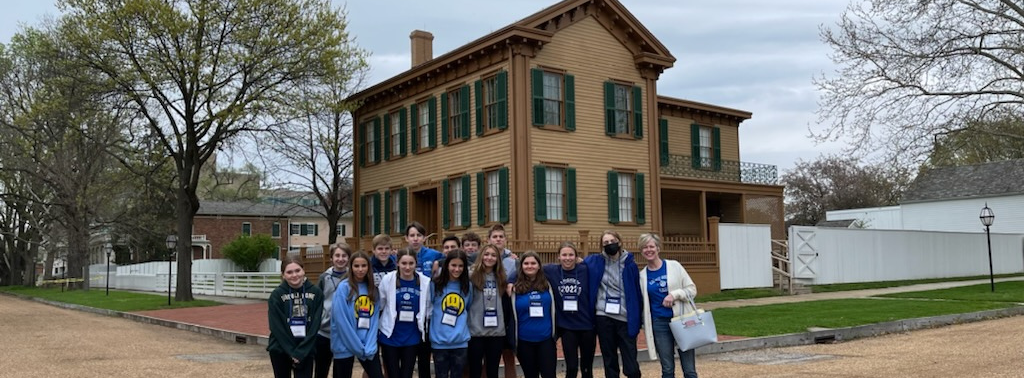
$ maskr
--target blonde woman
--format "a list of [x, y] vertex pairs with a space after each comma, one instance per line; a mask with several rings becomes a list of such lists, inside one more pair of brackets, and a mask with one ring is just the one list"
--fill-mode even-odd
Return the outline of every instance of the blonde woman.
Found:
[[[653, 359], [657, 357], [661, 365], [662, 378], [673, 378], [675, 371], [673, 355], [677, 349], [669, 324], [673, 318], [689, 314], [695, 311], [688, 299], [696, 296], [696, 287], [691, 278], [681, 264], [673, 260], [660, 259], [661, 238], [655, 234], [642, 234], [638, 241], [642, 254], [648, 262], [647, 267], [640, 271], [640, 284], [647, 311], [644, 312], [644, 327], [649, 356]], [[684, 378], [697, 378], [694, 349], [679, 352]]]

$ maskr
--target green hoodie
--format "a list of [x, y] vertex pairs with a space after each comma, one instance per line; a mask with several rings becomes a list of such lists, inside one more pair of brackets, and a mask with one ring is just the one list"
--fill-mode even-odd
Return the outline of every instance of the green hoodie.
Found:
[[[312, 356], [316, 337], [321, 324], [323, 309], [324, 295], [322, 290], [306, 279], [301, 289], [293, 289], [285, 281], [273, 291], [268, 299], [268, 318], [270, 333], [267, 351], [288, 355], [301, 361]], [[299, 306], [299, 311], [305, 311], [305, 318], [306, 330], [304, 338], [296, 338], [292, 336], [289, 320], [293, 304]], [[301, 307], [304, 302], [305, 308]]]

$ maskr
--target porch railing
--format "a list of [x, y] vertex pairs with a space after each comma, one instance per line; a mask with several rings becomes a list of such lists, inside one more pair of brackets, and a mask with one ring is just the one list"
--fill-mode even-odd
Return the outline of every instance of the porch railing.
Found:
[[772, 165], [737, 161], [705, 158], [695, 158], [691, 156], [670, 154], [668, 164], [661, 167], [661, 175], [689, 178], [694, 178], [755, 184], [778, 185], [777, 167]]

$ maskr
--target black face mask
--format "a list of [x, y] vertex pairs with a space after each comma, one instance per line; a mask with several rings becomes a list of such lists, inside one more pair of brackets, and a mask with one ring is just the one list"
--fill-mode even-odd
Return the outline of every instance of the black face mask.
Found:
[[603, 246], [603, 250], [607, 255], [612, 256], [616, 255], [619, 250], [619, 243], [612, 243]]

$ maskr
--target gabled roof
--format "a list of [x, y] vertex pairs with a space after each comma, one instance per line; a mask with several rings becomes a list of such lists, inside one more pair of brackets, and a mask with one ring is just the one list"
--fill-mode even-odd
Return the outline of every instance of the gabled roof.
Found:
[[458, 65], [471, 61], [484, 52], [518, 43], [532, 44], [539, 47], [549, 42], [560, 26], [573, 22], [578, 9], [586, 7], [596, 7], [597, 11], [608, 16], [603, 19], [625, 29], [625, 33], [612, 33], [621, 41], [631, 40], [640, 50], [635, 52], [637, 66], [669, 68], [676, 60], [662, 43], [652, 34], [617, 0], [563, 0], [521, 20], [493, 32], [372, 86], [349, 97], [348, 101], [357, 102], [372, 98], [376, 95], [394, 90], [404, 85], [411, 85]]
[[1005, 195], [1024, 194], [1024, 159], [1016, 159], [963, 166], [935, 168], [924, 172], [919, 175], [904, 194], [902, 203], [906, 203], [977, 197], [987, 197]]
[[196, 214], [198, 216], [238, 216], [261, 217], [278, 217], [282, 218], [295, 217], [319, 217], [320, 215], [310, 210], [300, 206], [292, 204], [272, 204], [243, 201], [234, 202], [216, 201], [201, 201], [199, 209]]

